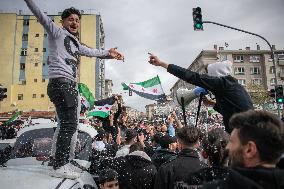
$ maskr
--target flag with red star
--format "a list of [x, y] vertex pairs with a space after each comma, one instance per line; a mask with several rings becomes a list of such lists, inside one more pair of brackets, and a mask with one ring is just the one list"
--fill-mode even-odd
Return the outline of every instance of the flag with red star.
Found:
[[112, 97], [108, 98], [96, 101], [93, 108], [90, 110], [87, 116], [92, 116], [104, 118], [108, 117], [113, 104], [115, 103], [115, 97]]
[[155, 77], [145, 81], [136, 83], [131, 83], [127, 84], [122, 82], [123, 90], [128, 90], [132, 91], [138, 95], [147, 99], [160, 101], [165, 99], [165, 94], [163, 90], [159, 76], [157, 76]]

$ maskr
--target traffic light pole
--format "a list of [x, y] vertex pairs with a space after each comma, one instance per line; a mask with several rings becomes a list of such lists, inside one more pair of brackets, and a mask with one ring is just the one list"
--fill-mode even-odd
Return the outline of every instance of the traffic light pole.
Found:
[[[264, 40], [268, 45], [270, 47], [271, 53], [272, 58], [273, 62], [275, 79], [275, 86], [279, 85], [278, 84], [277, 80], [276, 67], [274, 55], [274, 51], [271, 44], [269, 43], [267, 39], [260, 35], [247, 31], [233, 27], [218, 23], [210, 21], [203, 21], [203, 23], [215, 24], [216, 25], [224, 27], [238, 31], [246, 33], [252, 35], [256, 36]], [[280, 108], [281, 107], [277, 106], [278, 111], [278, 115], [280, 118]]]

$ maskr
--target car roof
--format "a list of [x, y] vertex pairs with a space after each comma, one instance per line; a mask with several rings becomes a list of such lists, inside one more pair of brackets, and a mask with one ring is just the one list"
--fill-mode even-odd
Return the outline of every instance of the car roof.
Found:
[[16, 139], [17, 138], [12, 138], [14, 139], [8, 139], [0, 140], [0, 143], [6, 143], [9, 144], [7, 143], [11, 144], [15, 143]]
[[[39, 123], [31, 125], [28, 125], [24, 127], [18, 131], [17, 136], [18, 137], [24, 133], [28, 131], [40, 129], [47, 128], [53, 128], [57, 127], [57, 123], [55, 122], [52, 122], [48, 123]], [[80, 123], [78, 128], [79, 130], [87, 133], [93, 138], [97, 135], [97, 131], [91, 126], [86, 124]]]

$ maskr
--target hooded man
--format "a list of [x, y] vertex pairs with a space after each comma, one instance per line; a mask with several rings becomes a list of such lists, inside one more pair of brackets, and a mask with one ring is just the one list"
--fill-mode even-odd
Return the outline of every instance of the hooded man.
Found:
[[203, 88], [210, 91], [215, 95], [216, 101], [213, 108], [223, 116], [223, 120], [226, 130], [229, 134], [232, 130], [232, 129], [228, 127], [229, 119], [233, 114], [253, 109], [253, 104], [251, 99], [249, 95], [242, 85], [240, 85], [236, 79], [231, 76], [232, 68], [232, 63], [229, 61], [218, 62], [213, 64], [209, 64], [207, 68], [208, 74], [200, 74], [172, 64], [168, 64], [162, 61], [156, 56], [150, 53], [149, 54], [149, 63], [153, 65], [158, 66], [165, 68], [168, 72], [185, 81], [189, 83]]

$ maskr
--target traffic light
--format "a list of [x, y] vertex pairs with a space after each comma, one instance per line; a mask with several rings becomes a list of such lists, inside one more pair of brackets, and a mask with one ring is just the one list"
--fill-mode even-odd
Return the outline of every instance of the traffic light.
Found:
[[0, 101], [4, 101], [2, 100], [8, 97], [7, 96], [5, 93], [7, 92], [7, 88], [4, 88], [0, 87]]
[[283, 103], [284, 100], [283, 95], [283, 86], [281, 85], [277, 85], [276, 87], [275, 85], [275, 90], [276, 102], [279, 103]]
[[132, 90], [129, 89], [129, 96], [132, 96]]
[[199, 7], [195, 8], [193, 8], [193, 16], [194, 30], [197, 31], [203, 30], [203, 26], [202, 17], [201, 8]]

